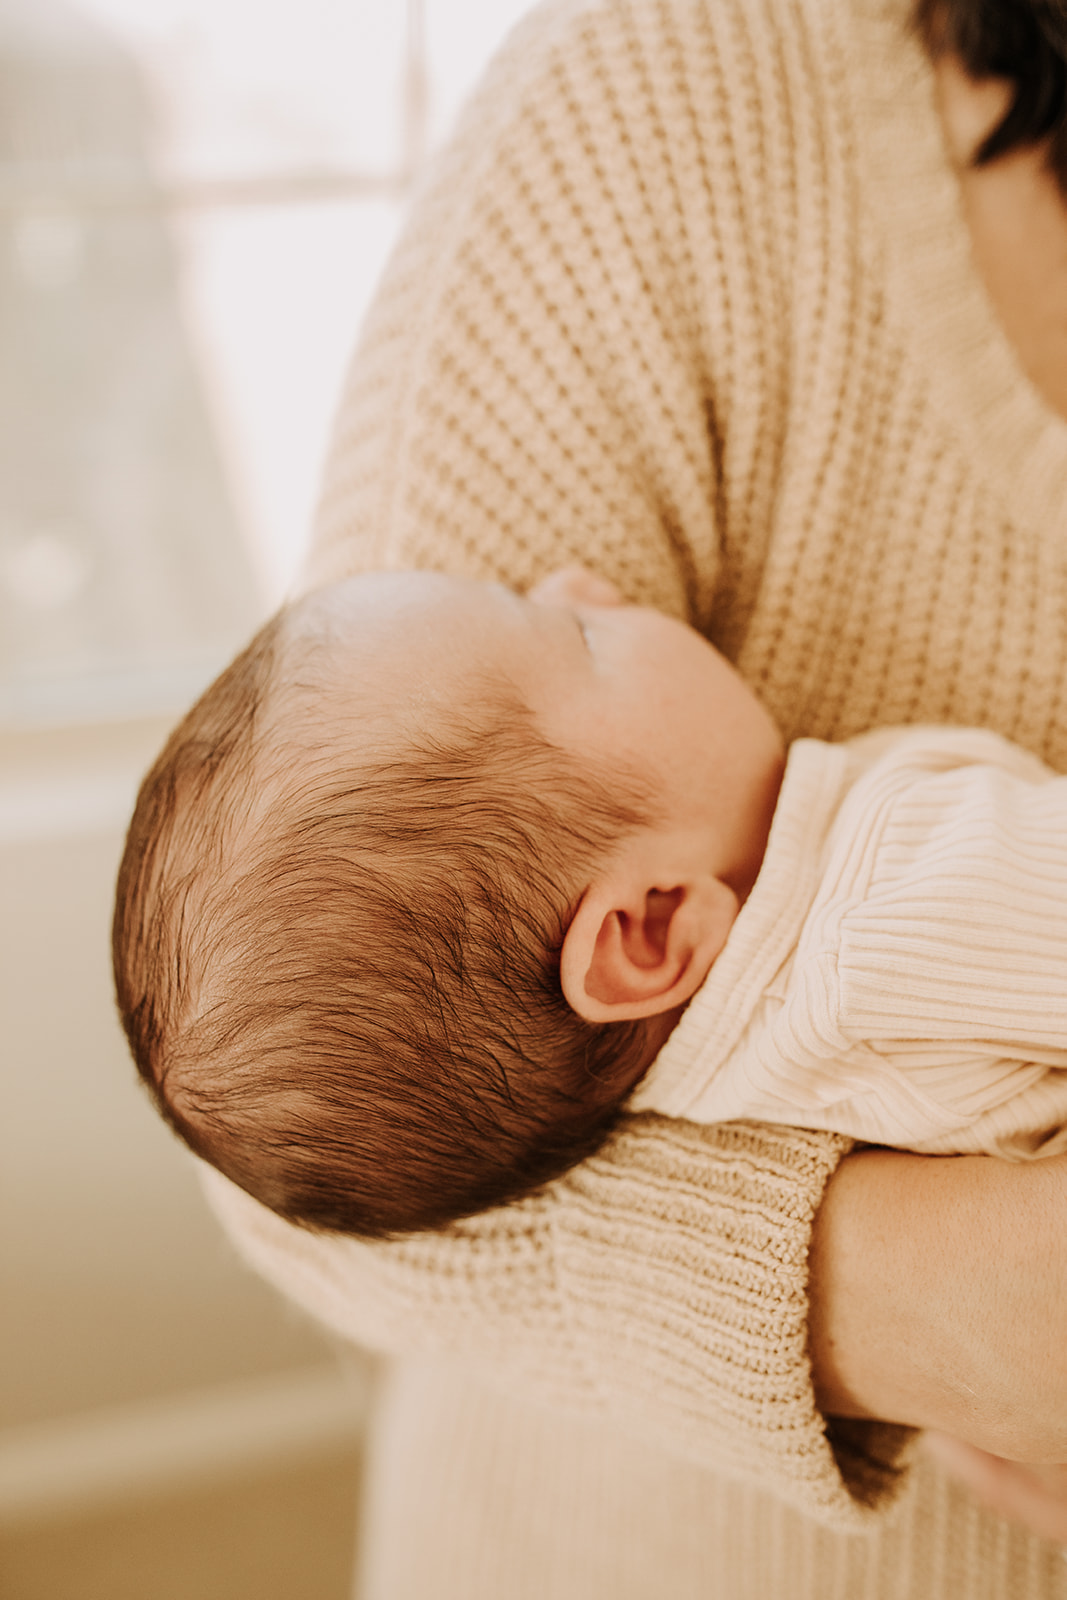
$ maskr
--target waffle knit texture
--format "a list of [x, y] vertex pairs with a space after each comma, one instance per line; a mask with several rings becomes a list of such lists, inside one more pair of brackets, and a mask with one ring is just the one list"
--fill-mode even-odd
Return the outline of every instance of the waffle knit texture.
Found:
[[839, 1132], [866, 1142], [937, 1154], [988, 1154], [1016, 1160], [1064, 1153], [1067, 1137], [1067, 779], [987, 730], [934, 728], [878, 731], [838, 745], [803, 738], [792, 745], [761, 872], [707, 978], [630, 1100], [630, 1107], [706, 1123], [751, 1118]]
[[[973, 269], [957, 184], [946, 162], [928, 63], [906, 31], [904, 0], [554, 0], [520, 25], [471, 104], [418, 201], [360, 341], [333, 440], [309, 585], [369, 567], [431, 566], [525, 584], [567, 561], [585, 561], [637, 599], [694, 622], [740, 666], [786, 734], [839, 740], [879, 725], [950, 722], [995, 728], [1062, 770], [1067, 766], [1067, 430], [1025, 381]], [[916, 1475], [893, 1514], [900, 1430], [822, 1426], [805, 1361], [806, 1257], [811, 1219], [846, 1139], [744, 1123], [704, 1128], [648, 1116], [629, 1120], [607, 1148], [538, 1198], [432, 1236], [380, 1246], [300, 1234], [216, 1182], [212, 1188], [248, 1258], [342, 1335], [437, 1363], [412, 1420], [394, 1499], [380, 1503], [374, 1599], [616, 1596], [973, 1597], [1058, 1594], [1059, 1555], [976, 1514], [961, 1523], [960, 1499]], [[678, 1517], [649, 1484], [673, 1484]], [[528, 1497], [501, 1512], [509, 1481]], [[654, 1548], [668, 1564], [646, 1581]], [[685, 1505], [698, 1526], [679, 1533]]]

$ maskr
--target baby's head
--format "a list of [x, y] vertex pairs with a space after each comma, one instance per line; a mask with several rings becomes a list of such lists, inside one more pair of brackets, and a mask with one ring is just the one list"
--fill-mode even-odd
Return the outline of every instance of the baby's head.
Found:
[[323, 589], [275, 617], [181, 722], [142, 786], [120, 873], [113, 932], [118, 1002], [136, 1060], [164, 1116], [194, 1150], [274, 1210], [300, 1223], [374, 1237], [432, 1227], [532, 1191], [594, 1150], [710, 966], [759, 867], [780, 776], [781, 744], [768, 718], [728, 665], [692, 629], [652, 611], [621, 604], [609, 584], [573, 569], [522, 598], [500, 587], [432, 574], [376, 574]]

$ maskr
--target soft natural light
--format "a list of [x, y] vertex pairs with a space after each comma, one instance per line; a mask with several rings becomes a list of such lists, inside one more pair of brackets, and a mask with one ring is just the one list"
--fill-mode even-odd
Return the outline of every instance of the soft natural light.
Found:
[[[291, 0], [82, 0], [83, 9], [129, 49], [151, 88], [161, 177], [195, 198], [196, 184], [320, 173], [379, 178], [401, 174], [411, 140], [403, 98], [413, 59], [421, 49], [426, 146], [437, 144], [493, 49], [529, 4], [524, 0]], [[237, 508], [270, 601], [289, 586], [310, 524], [329, 422], [356, 331], [398, 228], [403, 201], [355, 193], [329, 203], [283, 203], [234, 206], [185, 204], [172, 217], [183, 264], [183, 291], [192, 337]]]

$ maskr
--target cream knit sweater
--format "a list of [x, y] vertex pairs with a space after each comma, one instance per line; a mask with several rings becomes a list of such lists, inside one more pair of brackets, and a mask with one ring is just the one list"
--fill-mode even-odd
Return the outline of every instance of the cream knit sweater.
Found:
[[[924, 58], [905, 30], [904, 0], [552, 0], [513, 35], [418, 203], [362, 339], [336, 429], [309, 584], [371, 566], [433, 565], [525, 583], [565, 561], [585, 560], [631, 595], [691, 619], [736, 660], [787, 734], [839, 739], [880, 724], [949, 721], [997, 728], [1062, 770], [1067, 764], [1067, 430], [1026, 383], [976, 277]], [[923, 1468], [888, 1521], [900, 1430], [822, 1426], [805, 1363], [806, 1257], [811, 1219], [845, 1139], [747, 1124], [708, 1128], [635, 1117], [603, 1152], [537, 1199], [436, 1235], [382, 1246], [301, 1234], [215, 1181], [217, 1201], [248, 1259], [341, 1334], [393, 1352], [424, 1353], [399, 1371], [377, 1466], [371, 1599], [555, 1600], [840, 1599], [1061, 1594], [1059, 1554], [981, 1515]]]

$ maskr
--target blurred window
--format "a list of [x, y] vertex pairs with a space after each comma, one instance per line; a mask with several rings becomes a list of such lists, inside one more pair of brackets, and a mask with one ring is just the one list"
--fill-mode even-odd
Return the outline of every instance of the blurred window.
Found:
[[489, 53], [529, 0], [63, 0], [0, 0], [0, 315], [5, 358], [0, 376], [0, 724], [41, 725], [179, 709], [220, 666], [289, 584], [307, 533], [328, 425], [356, 329], [392, 242], [411, 182]]

